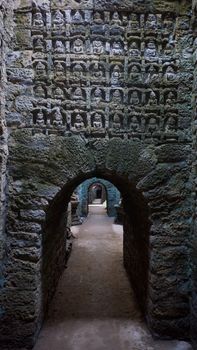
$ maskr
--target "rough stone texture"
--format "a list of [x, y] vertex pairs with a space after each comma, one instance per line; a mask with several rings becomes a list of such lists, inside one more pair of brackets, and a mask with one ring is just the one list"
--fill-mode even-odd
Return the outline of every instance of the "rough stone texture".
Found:
[[187, 343], [182, 341], [153, 339], [145, 323], [142, 315], [137, 304], [135, 296], [128, 279], [123, 264], [123, 237], [122, 226], [118, 225], [113, 225], [113, 219], [106, 216], [105, 209], [101, 206], [91, 206], [89, 216], [81, 226], [73, 227], [74, 234], [78, 238], [73, 241], [73, 251], [66, 268], [60, 280], [48, 314], [38, 339], [33, 350], [47, 350], [51, 349], [60, 350], [64, 349], [73, 350], [184, 350], [190, 350], [193, 348]]
[[2, 282], [1, 340], [1, 349], [14, 349], [32, 346], [41, 326], [43, 318], [65, 264], [66, 245], [65, 238], [66, 209], [72, 192], [82, 182], [93, 177], [98, 177], [111, 182], [118, 188], [122, 195], [125, 214], [124, 225], [124, 263], [135, 289], [136, 294], [153, 334], [157, 336], [185, 338], [189, 336], [190, 317], [189, 312], [191, 219], [193, 212], [193, 203], [191, 177], [191, 151], [192, 147], [191, 118], [191, 96], [193, 71], [192, 52], [191, 1], [79, 1], [32, 1], [13, 2], [20, 5], [15, 14], [16, 27], [11, 49], [7, 57], [7, 71], [6, 118], [9, 134], [8, 141], [4, 142], [5, 150], [8, 142], [9, 155], [7, 168], [8, 176], [8, 195], [5, 255]]
[[114, 205], [119, 204], [120, 198], [120, 193], [113, 184], [108, 181], [96, 178], [92, 178], [94, 179], [87, 180], [83, 183], [81, 184], [77, 190], [79, 197], [80, 202], [79, 206], [80, 206], [79, 210], [81, 215], [82, 216], [86, 217], [88, 214], [88, 193], [91, 186], [96, 183], [100, 184], [104, 186], [106, 192], [107, 202], [107, 214], [111, 217], [115, 217], [116, 215], [116, 211]]
[[8, 156], [7, 135], [7, 131], [5, 117], [5, 109], [6, 97], [5, 95], [7, 78], [6, 73], [6, 56], [10, 42], [12, 38], [13, 30], [13, 2], [9, 0], [7, 1], [0, 1], [0, 325], [1, 323], [1, 319], [5, 312], [4, 303], [2, 299], [1, 289], [4, 287], [5, 283], [4, 269], [4, 265], [6, 258], [5, 246], [6, 244], [5, 226], [6, 214], [6, 204], [7, 200], [6, 196], [7, 182], [7, 162]]
[[197, 208], [196, 210], [197, 198], [196, 194], [197, 192], [197, 183], [196, 179], [197, 175], [196, 162], [197, 138], [196, 129], [196, 121], [197, 113], [196, 115], [197, 91], [197, 1], [193, 0], [193, 13], [192, 22], [194, 34], [194, 52], [193, 56], [194, 70], [193, 98], [193, 121], [192, 125], [193, 135], [193, 176], [195, 180], [193, 190], [193, 196], [195, 199], [195, 205], [193, 219], [193, 225], [192, 248], [191, 266], [192, 274], [192, 282], [191, 280], [192, 287], [191, 302], [190, 300], [191, 308], [191, 336], [193, 343], [194, 349], [197, 349]]

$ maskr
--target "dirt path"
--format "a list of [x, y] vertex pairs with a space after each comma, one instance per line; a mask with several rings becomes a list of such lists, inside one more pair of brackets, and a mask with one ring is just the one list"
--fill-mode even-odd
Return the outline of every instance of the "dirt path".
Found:
[[113, 219], [107, 217], [104, 208], [100, 206], [92, 206], [88, 218], [83, 225], [74, 228], [78, 238], [74, 242], [74, 248], [66, 269], [60, 281], [59, 286], [51, 306], [48, 319], [45, 323], [34, 350], [187, 350], [191, 349], [190, 345], [184, 342], [169, 341], [169, 342], [153, 340], [143, 321], [137, 306], [129, 283], [123, 267], [122, 246], [122, 233], [121, 226], [113, 225]]

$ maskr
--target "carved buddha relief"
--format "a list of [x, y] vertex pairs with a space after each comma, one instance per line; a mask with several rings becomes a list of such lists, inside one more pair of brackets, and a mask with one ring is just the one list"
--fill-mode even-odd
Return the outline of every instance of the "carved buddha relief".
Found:
[[[36, 82], [34, 90], [35, 96], [43, 99], [48, 97], [57, 100], [52, 102], [62, 106], [66, 97], [65, 108], [70, 118], [68, 124], [76, 130], [84, 129], [87, 124], [97, 130], [103, 128], [104, 121], [102, 113], [96, 113], [95, 109], [99, 111], [105, 109], [106, 113], [107, 126], [109, 121], [111, 129], [121, 130], [127, 121], [132, 108], [134, 114], [130, 120], [131, 129], [135, 132], [142, 132], [142, 119], [139, 113], [144, 113], [143, 117], [146, 122], [147, 131], [153, 130], [154, 121], [158, 126], [158, 119], [152, 115], [147, 124], [147, 114], [156, 114], [156, 110], [160, 113], [160, 100], [165, 113], [170, 112], [177, 99], [176, 90], [178, 63], [172, 59], [173, 43], [171, 34], [167, 33], [167, 28], [172, 27], [171, 15], [133, 13], [125, 11], [97, 10], [91, 11], [87, 8], [82, 10], [78, 6], [74, 8], [52, 10], [52, 18], [40, 11], [34, 12], [32, 22], [34, 26], [32, 39], [35, 56], [33, 63], [36, 73], [35, 78]], [[62, 110], [51, 113], [51, 124], [55, 126], [61, 125], [63, 118], [59, 116]], [[173, 119], [166, 118], [162, 125], [162, 130], [173, 130]], [[47, 53], [51, 48], [51, 44], [53, 49], [52, 56], [52, 68], [46, 59]], [[47, 78], [52, 79], [48, 95], [46, 95]], [[47, 37], [45, 32], [50, 25], [51, 18], [51, 38]], [[80, 112], [71, 110], [77, 106], [79, 102]], [[47, 28], [43, 28], [43, 34], [40, 29], [47, 22]], [[161, 84], [163, 89], [161, 95], [159, 90]], [[163, 23], [164, 35], [160, 30]], [[123, 105], [125, 103], [125, 110], [122, 117]], [[41, 114], [38, 120], [42, 124]], [[45, 110], [43, 114], [46, 120]], [[87, 117], [84, 111], [88, 111]], [[38, 100], [41, 106], [42, 101]]]
[[63, 118], [61, 113], [60, 108], [55, 108], [52, 115], [52, 125], [54, 125], [56, 127], [62, 126], [63, 124]]
[[155, 30], [157, 27], [157, 19], [156, 15], [152, 14], [149, 14], [147, 17], [145, 25], [145, 29], [150, 30]]
[[154, 107], [152, 106], [157, 106], [158, 102], [157, 97], [154, 91], [151, 91], [150, 96], [149, 94], [148, 105], [149, 106]]
[[59, 54], [64, 54], [65, 52], [65, 47], [62, 41], [61, 40], [57, 40], [55, 43], [54, 49], [54, 53]]
[[94, 40], [92, 44], [92, 48], [93, 54], [103, 54], [104, 52], [104, 46], [102, 41], [100, 40]]
[[33, 26], [39, 27], [43, 27], [44, 26], [44, 22], [43, 18], [42, 13], [38, 11], [38, 12], [35, 13], [33, 17]]
[[84, 44], [83, 40], [82, 40], [78, 38], [79, 39], [76, 39], [73, 43], [72, 48], [72, 52], [77, 54], [81, 54], [84, 53]]
[[124, 52], [124, 48], [123, 43], [119, 40], [120, 41], [116, 41], [112, 42], [111, 49], [111, 54], [114, 55], [122, 55]]
[[46, 93], [44, 88], [43, 88], [42, 84], [39, 84], [35, 86], [34, 90], [35, 96], [40, 98], [44, 98], [46, 97]]
[[57, 10], [54, 15], [53, 18], [52, 22], [54, 27], [62, 27], [64, 24], [64, 17], [63, 13], [59, 10]]
[[122, 24], [122, 23], [119, 13], [116, 11], [115, 11], [112, 16], [111, 23], [111, 25], [121, 26]]
[[152, 134], [153, 133], [157, 132], [159, 130], [159, 126], [157, 120], [157, 118], [153, 116], [149, 119], [147, 126], [147, 131]]
[[140, 52], [138, 45], [136, 41], [134, 41], [130, 43], [129, 48], [129, 53], [132, 58], [140, 58], [141, 53]]
[[45, 124], [45, 119], [44, 114], [41, 109], [40, 112], [39, 110], [36, 116], [36, 125], [39, 126], [45, 126], [46, 122]]
[[112, 128], [117, 131], [121, 130], [122, 129], [121, 116], [116, 112], [113, 117], [112, 124]]
[[141, 131], [139, 121], [137, 117], [137, 115], [136, 117], [135, 115], [131, 117], [130, 122], [130, 130], [133, 132], [139, 132]]
[[131, 29], [138, 30], [140, 27], [138, 16], [138, 15], [135, 14], [131, 14], [129, 22], [129, 26]]
[[94, 23], [99, 25], [102, 24], [103, 24], [103, 20], [100, 12], [95, 12], [93, 16], [93, 21]]
[[93, 128], [97, 129], [101, 129], [103, 128], [102, 115], [98, 113], [94, 113], [96, 114], [93, 116], [92, 124]]
[[158, 58], [158, 54], [156, 45], [154, 41], [149, 41], [148, 43], [147, 41], [146, 47], [144, 53], [145, 58], [149, 60], [156, 60], [154, 59]]
[[140, 100], [139, 95], [137, 91], [133, 91], [131, 94], [129, 102], [130, 104], [135, 106], [140, 105]]

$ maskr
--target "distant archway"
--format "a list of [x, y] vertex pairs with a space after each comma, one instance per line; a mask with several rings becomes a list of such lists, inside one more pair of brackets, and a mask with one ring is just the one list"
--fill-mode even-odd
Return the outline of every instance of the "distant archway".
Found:
[[94, 184], [90, 185], [88, 192], [89, 196], [88, 201], [89, 204], [102, 204], [107, 200], [107, 196], [106, 189], [103, 184], [97, 183], [95, 182]]

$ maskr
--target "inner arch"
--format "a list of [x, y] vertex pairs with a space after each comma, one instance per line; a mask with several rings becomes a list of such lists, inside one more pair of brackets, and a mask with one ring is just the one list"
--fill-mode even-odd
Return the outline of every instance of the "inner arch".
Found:
[[[67, 206], [69, 202], [71, 195], [77, 186], [85, 180], [94, 177], [98, 177], [109, 181], [117, 187], [121, 194], [124, 211], [123, 225], [124, 237], [123, 250], [124, 264], [142, 311], [146, 315], [147, 303], [148, 277], [149, 261], [149, 238], [150, 222], [148, 218], [149, 212], [147, 204], [143, 194], [132, 185], [126, 176], [121, 176], [114, 173], [106, 172], [96, 172], [82, 176], [76, 177], [69, 181], [55, 197], [51, 203], [46, 216], [46, 222], [43, 228], [45, 238], [43, 248], [43, 296], [46, 309], [55, 290], [58, 281], [64, 267], [65, 251], [65, 230]], [[50, 254], [50, 262], [48, 258]]]

